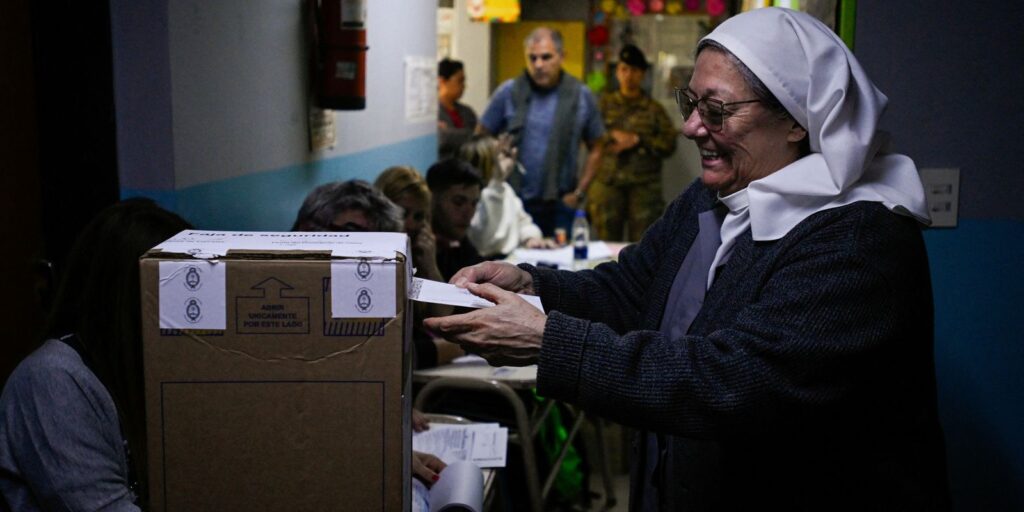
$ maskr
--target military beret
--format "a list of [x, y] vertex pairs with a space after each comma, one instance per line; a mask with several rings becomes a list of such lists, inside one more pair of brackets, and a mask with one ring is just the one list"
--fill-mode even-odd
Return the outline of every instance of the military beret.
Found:
[[641, 50], [637, 47], [631, 44], [624, 45], [619, 54], [619, 61], [634, 67], [645, 70], [649, 68], [650, 66]]

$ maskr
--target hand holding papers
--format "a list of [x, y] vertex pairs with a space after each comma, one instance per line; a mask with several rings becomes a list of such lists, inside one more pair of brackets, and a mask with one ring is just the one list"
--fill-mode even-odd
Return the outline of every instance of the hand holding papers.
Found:
[[[464, 268], [453, 276], [453, 282], [464, 283], [466, 288], [458, 293], [469, 291], [468, 296], [463, 294], [462, 301], [474, 297], [485, 299], [495, 305], [452, 316], [425, 318], [424, 325], [449, 341], [459, 344], [466, 351], [482, 356], [491, 364], [497, 366], [524, 366], [536, 363], [543, 338], [543, 332], [547, 317], [539, 307], [539, 301], [531, 304], [515, 293], [532, 293], [532, 276], [527, 272], [507, 263], [485, 262]], [[429, 284], [425, 281], [416, 295], [423, 297], [423, 288]]]
[[[410, 289], [409, 296], [412, 300], [472, 308], [493, 307], [494, 303], [486, 299], [474, 295], [466, 289], [445, 283], [417, 278], [413, 278], [413, 283]], [[520, 294], [518, 295], [542, 312], [544, 311], [539, 297]]]
[[413, 435], [413, 450], [433, 454], [449, 465], [459, 461], [469, 461], [482, 468], [505, 467], [506, 460], [508, 429], [496, 423], [470, 424], [452, 424], [432, 423], [430, 429]]
[[441, 474], [439, 480], [428, 490], [425, 485], [417, 480], [413, 479], [413, 491], [414, 499], [412, 508], [413, 512], [426, 512], [463, 511], [479, 512], [483, 510], [483, 494], [484, 480], [480, 468], [470, 462], [456, 461], [445, 468]]
[[481, 510], [483, 498], [483, 477], [479, 468], [504, 467], [506, 459], [508, 430], [495, 423], [483, 424], [450, 424], [432, 423], [430, 430], [413, 434], [413, 450], [433, 454], [442, 459], [447, 465], [429, 492], [429, 508], [434, 511], [445, 510], [450, 507], [461, 511], [463, 506], [474, 511]]

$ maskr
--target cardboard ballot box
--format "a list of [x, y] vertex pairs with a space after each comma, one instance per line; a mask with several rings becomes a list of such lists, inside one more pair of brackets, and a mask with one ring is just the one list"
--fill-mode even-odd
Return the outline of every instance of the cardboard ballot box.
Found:
[[409, 508], [411, 438], [410, 433], [410, 311], [406, 298], [410, 267], [407, 236], [393, 233], [233, 233], [188, 230], [149, 251], [140, 259], [148, 446], [148, 463], [151, 510], [159, 511], [220, 510], [401, 511]]

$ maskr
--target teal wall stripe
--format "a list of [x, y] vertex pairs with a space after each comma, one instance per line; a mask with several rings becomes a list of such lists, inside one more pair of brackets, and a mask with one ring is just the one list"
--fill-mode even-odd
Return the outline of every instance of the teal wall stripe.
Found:
[[136, 197], [145, 197], [151, 199], [164, 209], [176, 212], [178, 211], [177, 202], [177, 193], [172, 190], [140, 189], [122, 188], [120, 192], [120, 196], [121, 200]]
[[961, 219], [956, 229], [931, 229], [925, 231], [934, 291], [935, 315], [935, 358], [940, 414], [947, 442], [947, 458], [956, 509], [971, 510], [986, 500], [993, 510], [1021, 510], [1024, 500], [1024, 410], [1024, 314], [1020, 313], [1024, 298], [1024, 221]]
[[142, 196], [152, 198], [164, 207], [177, 212], [200, 229], [247, 231], [288, 231], [305, 196], [319, 184], [337, 180], [362, 179], [372, 182], [384, 168], [395, 165], [411, 165], [423, 173], [436, 159], [437, 137], [432, 134], [370, 150], [209, 183], [184, 188], [177, 191], [122, 189], [122, 197]]

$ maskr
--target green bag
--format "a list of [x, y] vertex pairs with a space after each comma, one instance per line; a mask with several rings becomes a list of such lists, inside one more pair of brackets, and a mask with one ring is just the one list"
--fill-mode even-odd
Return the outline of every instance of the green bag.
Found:
[[[585, 480], [583, 461], [575, 446], [570, 445], [556, 476], [552, 488], [553, 495], [557, 502], [566, 503], [579, 501], [587, 490], [583, 488]], [[566, 424], [562, 419], [561, 411], [555, 405], [545, 419], [538, 433], [548, 467], [552, 467], [569, 436], [569, 431]], [[539, 407], [543, 407], [547, 401], [533, 390], [533, 395]]]

